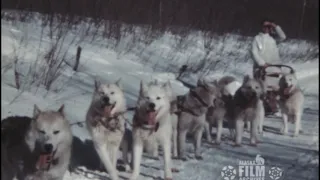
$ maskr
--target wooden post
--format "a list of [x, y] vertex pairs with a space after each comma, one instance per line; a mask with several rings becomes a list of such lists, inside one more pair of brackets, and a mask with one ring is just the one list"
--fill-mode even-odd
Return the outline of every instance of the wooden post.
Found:
[[77, 71], [79, 65], [81, 53], [82, 48], [79, 46], [78, 45], [76, 57], [76, 61], [73, 69], [75, 71]]

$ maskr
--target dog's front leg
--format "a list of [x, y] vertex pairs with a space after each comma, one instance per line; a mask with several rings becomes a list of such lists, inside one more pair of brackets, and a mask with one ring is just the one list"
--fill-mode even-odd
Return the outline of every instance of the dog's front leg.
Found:
[[167, 138], [167, 139], [163, 141], [162, 146], [164, 154], [164, 180], [172, 180], [171, 159], [171, 143], [170, 138]]
[[250, 129], [251, 125], [251, 122], [247, 120], [245, 121], [246, 127], [246, 131], [250, 132], [250, 131], [251, 127]]
[[173, 157], [177, 157], [178, 155], [178, 150], [177, 143], [178, 133], [176, 128], [174, 128], [172, 133], [172, 137], [173, 149]]
[[286, 113], [282, 113], [283, 125], [282, 130], [281, 128], [281, 132], [283, 135], [287, 135], [288, 133], [288, 115]]
[[119, 148], [120, 147], [116, 145], [112, 145], [110, 148], [110, 157], [112, 164], [115, 169], [117, 168], [117, 156]]
[[297, 137], [299, 134], [299, 132], [301, 128], [301, 113], [299, 112], [300, 113], [296, 113], [293, 117], [293, 119], [295, 123], [295, 128], [294, 135], [292, 136]]
[[135, 139], [134, 138], [133, 147], [133, 171], [132, 175], [130, 179], [133, 180], [139, 179], [138, 178], [138, 177], [140, 173], [140, 167], [141, 161], [143, 150], [143, 145], [142, 141]]
[[197, 129], [194, 135], [194, 144], [195, 158], [199, 160], [202, 160], [203, 159], [200, 153], [201, 141], [203, 133], [203, 128], [197, 128]]
[[236, 118], [236, 129], [235, 127], [236, 131], [236, 137], [235, 142], [236, 146], [241, 146], [242, 139], [242, 135], [244, 127], [244, 120], [242, 118], [238, 118], [237, 120]]
[[220, 117], [217, 121], [217, 129], [216, 140], [216, 144], [218, 144], [218, 146], [221, 142], [221, 138], [223, 127], [223, 119], [221, 118]]
[[258, 116], [259, 123], [258, 128], [258, 133], [262, 135], [263, 133], [263, 127], [265, 116], [265, 110], [263, 104], [263, 102], [261, 101], [259, 101], [259, 107], [260, 105]]
[[206, 134], [207, 140], [208, 142], [212, 142], [211, 131], [211, 127], [209, 123], [209, 122], [206, 121], [204, 124], [204, 129]]
[[256, 146], [257, 142], [257, 133], [259, 120], [257, 116], [256, 118], [252, 119], [251, 126], [250, 137], [250, 141], [251, 145]]
[[179, 129], [178, 135], [179, 151], [179, 159], [180, 159], [184, 161], [188, 160], [187, 159], [187, 158], [184, 151], [185, 151], [185, 144], [187, 132], [187, 130], [185, 130]]
[[106, 144], [99, 143], [95, 142], [95, 144], [94, 142], [95, 148], [101, 160], [104, 165], [105, 168], [108, 172], [112, 180], [118, 180], [117, 170], [116, 169], [113, 165], [112, 163], [112, 159], [110, 157], [110, 152], [108, 152], [108, 148], [109, 149]]

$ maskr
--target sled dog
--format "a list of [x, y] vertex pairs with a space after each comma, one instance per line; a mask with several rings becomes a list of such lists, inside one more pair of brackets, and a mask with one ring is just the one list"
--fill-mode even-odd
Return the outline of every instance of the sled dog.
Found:
[[58, 111], [42, 111], [34, 104], [33, 118], [15, 116], [4, 119], [1, 123], [1, 159], [2, 179], [13, 179], [14, 176], [18, 179], [35, 180], [62, 180], [70, 162], [72, 141], [72, 135], [69, 124], [65, 117], [64, 109], [64, 105], [61, 106]]
[[204, 79], [199, 79], [196, 87], [190, 90], [183, 98], [184, 98], [179, 106], [178, 129], [178, 148], [179, 158], [183, 160], [187, 160], [185, 153], [185, 146], [186, 136], [188, 132], [194, 133], [195, 144], [194, 142], [195, 150], [195, 159], [202, 159], [202, 156], [200, 154], [200, 150], [201, 140], [203, 131], [206, 124], [206, 115], [208, 108], [212, 106], [214, 101], [216, 92], [217, 92], [217, 88], [212, 84], [203, 80]]
[[135, 113], [133, 119], [133, 173], [131, 179], [133, 180], [137, 180], [139, 176], [140, 170], [140, 165], [144, 146], [147, 147], [147, 151], [152, 152], [157, 152], [158, 147], [158, 143], [162, 147], [164, 154], [164, 179], [167, 180], [172, 179], [171, 164], [171, 143], [172, 127], [170, 109], [170, 98], [167, 89], [168, 84], [161, 85], [153, 83], [148, 83], [146, 86], [141, 80], [140, 86], [140, 90]]
[[290, 74], [282, 76], [279, 82], [279, 103], [282, 115], [283, 123], [283, 128], [281, 129], [281, 133], [286, 134], [288, 134], [288, 121], [294, 123], [295, 123], [295, 125], [294, 136], [298, 136], [301, 129], [301, 118], [303, 111], [304, 97], [303, 93], [299, 87], [298, 86], [298, 82], [295, 74]]
[[235, 123], [235, 127], [236, 135], [235, 140], [236, 146], [240, 146], [242, 141], [242, 136], [244, 128], [244, 123], [247, 122], [250, 124], [250, 131], [251, 135], [250, 140], [251, 145], [256, 145], [257, 141], [257, 134], [258, 128], [262, 130], [262, 121], [264, 118], [264, 109], [262, 101], [262, 97], [264, 93], [263, 86], [261, 82], [250, 77], [246, 75], [243, 80], [241, 87], [237, 90], [233, 98], [232, 103], [227, 110], [226, 117], [230, 123], [230, 121]]
[[116, 167], [117, 159], [117, 155], [121, 141], [125, 132], [125, 119], [123, 114], [126, 110], [126, 101], [122, 90], [120, 84], [120, 79], [114, 83], [110, 84], [102, 84], [98, 81], [95, 81], [95, 87], [92, 98], [92, 101], [86, 115], [86, 124], [93, 141], [94, 147], [98, 154], [101, 161], [108, 173], [112, 180], [118, 180], [118, 173]]

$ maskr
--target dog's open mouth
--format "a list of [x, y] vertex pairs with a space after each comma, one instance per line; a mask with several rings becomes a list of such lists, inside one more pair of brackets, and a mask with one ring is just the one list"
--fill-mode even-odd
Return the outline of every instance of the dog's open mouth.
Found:
[[292, 85], [289, 85], [291, 86], [286, 86], [288, 87], [284, 88], [284, 93], [283, 91], [284, 95], [289, 95], [290, 93], [290, 91], [292, 87]]
[[146, 119], [144, 127], [146, 128], [150, 128], [150, 129], [155, 127], [157, 122], [156, 119], [158, 112], [159, 111], [152, 110], [148, 110], [147, 112]]
[[112, 104], [111, 104], [104, 106], [103, 113], [105, 117], [109, 117], [111, 115], [111, 111], [112, 111], [116, 104], [116, 103]]
[[36, 168], [39, 170], [47, 170], [49, 169], [56, 151], [52, 151], [51, 153], [41, 153], [36, 164]]

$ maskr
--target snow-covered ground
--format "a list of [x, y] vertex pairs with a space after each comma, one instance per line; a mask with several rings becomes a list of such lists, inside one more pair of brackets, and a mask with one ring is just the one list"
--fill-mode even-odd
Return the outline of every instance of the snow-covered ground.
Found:
[[[131, 53], [119, 54], [119, 50], [130, 41], [131, 35], [125, 36], [115, 49], [105, 48], [110, 42], [106, 40], [97, 40], [90, 43], [85, 39], [80, 44], [83, 49], [78, 72], [74, 72], [71, 67], [66, 66], [55, 84], [51, 87], [51, 91], [46, 91], [42, 86], [38, 87], [31, 85], [24, 77], [39, 55], [40, 60], [52, 41], [47, 36], [47, 30], [41, 35], [41, 28], [38, 23], [22, 23], [14, 25], [2, 20], [1, 25], [1, 54], [2, 58], [1, 91], [1, 119], [13, 115], [31, 115], [34, 103], [43, 109], [54, 109], [64, 103], [69, 123], [84, 121], [86, 111], [90, 102], [95, 77], [105, 82], [114, 82], [122, 77], [122, 83], [129, 106], [134, 106], [137, 97], [140, 80], [149, 81], [153, 79], [164, 81], [170, 80], [177, 94], [184, 94], [189, 90], [176, 80], [171, 66], [173, 67], [192, 62], [204, 53], [201, 43], [201, 38], [193, 34], [194, 42], [187, 45], [184, 51], [175, 52], [172, 44], [173, 39], [171, 34], [166, 33], [141, 50], [137, 45]], [[204, 161], [192, 160], [185, 162], [173, 159], [173, 166], [179, 169], [180, 173], [174, 173], [174, 179], [185, 180], [192, 180], [223, 179], [221, 173], [222, 167], [229, 165], [237, 168], [239, 160], [254, 160], [258, 153], [265, 159], [266, 171], [266, 179], [269, 178], [268, 170], [272, 167], [278, 167], [284, 170], [283, 180], [309, 180], [318, 179], [319, 127], [319, 92], [319, 59], [310, 59], [309, 61], [285, 62], [296, 69], [300, 84], [306, 96], [306, 100], [302, 122], [303, 133], [297, 138], [277, 134], [281, 125], [281, 120], [277, 118], [266, 118], [264, 126], [265, 131], [261, 143], [256, 148], [247, 145], [237, 148], [232, 147], [230, 142], [226, 140], [217, 148], [203, 142], [201, 149]], [[80, 167], [76, 167], [75, 172], [68, 172], [65, 176], [64, 180], [83, 179], [105, 179], [108, 175], [95, 169], [89, 170], [89, 161], [97, 166], [96, 156], [86, 129], [73, 125], [72, 130], [77, 139], [75, 148], [77, 161], [82, 162], [81, 158], [86, 157]], [[243, 75], [252, 73], [250, 61], [234, 62], [232, 53], [221, 68], [207, 72], [206, 77], [211, 78], [218, 78], [224, 75], [233, 75], [241, 81]], [[223, 41], [217, 41], [217, 46], [212, 56], [220, 57], [224, 56], [218, 53], [228, 53], [234, 51], [245, 57], [248, 45], [247, 41], [242, 43], [238, 36], [227, 35]], [[156, 160], [143, 157], [141, 179], [156, 179], [163, 176], [163, 160]], [[281, 55], [285, 57], [306, 49], [311, 45], [306, 42], [297, 41], [283, 44]], [[26, 83], [22, 83], [23, 91], [18, 91], [15, 87], [14, 83], [13, 60], [15, 55], [19, 59], [17, 67]], [[66, 59], [70, 64], [78, 46], [70, 41], [74, 36], [71, 32], [66, 38], [63, 49], [69, 48]], [[183, 78], [193, 84], [199, 76], [199, 72]], [[193, 147], [189, 142], [187, 150], [192, 157]], [[120, 171], [120, 176], [125, 179], [131, 175]], [[244, 145], [248, 143], [248, 133], [245, 133]], [[224, 137], [230, 134], [224, 128]], [[131, 118], [133, 113], [128, 113], [126, 117]], [[169, 58], [173, 54], [177, 55], [173, 58]], [[166, 67], [171, 71], [165, 72]], [[291, 131], [293, 126], [289, 125]], [[21, 42], [21, 37], [25, 38]], [[39, 46], [41, 36], [42, 40]]]

